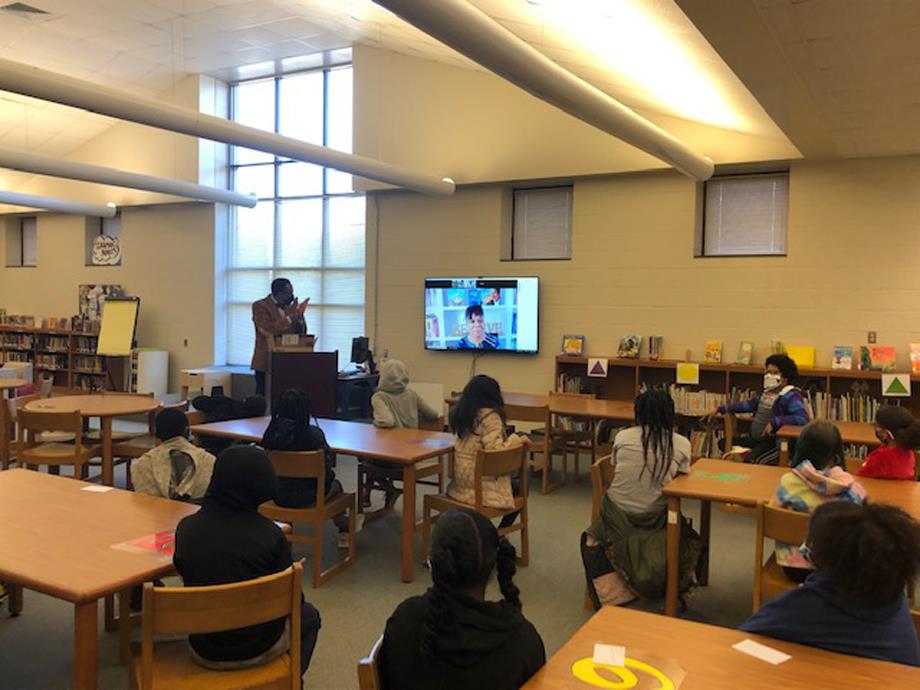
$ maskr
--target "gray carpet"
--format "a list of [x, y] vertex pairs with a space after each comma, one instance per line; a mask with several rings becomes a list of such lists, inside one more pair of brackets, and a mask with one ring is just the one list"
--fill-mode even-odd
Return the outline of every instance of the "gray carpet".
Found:
[[[319, 608], [324, 623], [311, 667], [306, 674], [306, 687], [321, 690], [346, 690], [357, 688], [355, 665], [381, 633], [388, 616], [402, 599], [423, 592], [428, 584], [427, 572], [419, 566], [415, 583], [403, 584], [399, 578], [400, 502], [394, 514], [370, 525], [358, 535], [357, 564], [314, 591], [307, 575], [304, 582], [305, 597]], [[531, 566], [519, 569], [516, 581], [521, 590], [525, 613], [544, 638], [548, 656], [558, 649], [591, 614], [583, 609], [584, 578], [578, 547], [579, 534], [587, 524], [591, 509], [590, 480], [586, 475], [579, 483], [571, 483], [548, 496], [540, 496], [534, 480], [531, 496]], [[24, 615], [14, 619], [0, 612], [0, 687], [9, 690], [64, 689], [70, 687], [72, 656], [72, 606], [33, 592], [26, 592]], [[754, 526], [752, 518], [714, 508], [712, 524], [713, 556], [709, 587], [701, 589], [691, 600], [687, 618], [721, 625], [737, 626], [749, 615], [754, 553]], [[127, 666], [117, 665], [117, 636], [103, 632], [100, 610], [100, 688], [116, 690], [129, 687]], [[341, 457], [337, 472], [347, 490], [354, 490], [355, 460]], [[333, 526], [327, 525], [326, 563], [336, 556]], [[683, 511], [696, 520], [698, 505], [690, 501]], [[499, 596], [493, 584], [489, 595]], [[417, 552], [421, 541], [419, 533], [416, 542]]]

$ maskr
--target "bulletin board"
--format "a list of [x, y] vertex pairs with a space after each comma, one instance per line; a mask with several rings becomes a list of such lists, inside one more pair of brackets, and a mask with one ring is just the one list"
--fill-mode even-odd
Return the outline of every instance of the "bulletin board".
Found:
[[103, 305], [101, 326], [97, 344], [97, 355], [104, 356], [125, 356], [130, 355], [133, 346], [140, 299], [135, 297], [115, 298], [106, 298]]

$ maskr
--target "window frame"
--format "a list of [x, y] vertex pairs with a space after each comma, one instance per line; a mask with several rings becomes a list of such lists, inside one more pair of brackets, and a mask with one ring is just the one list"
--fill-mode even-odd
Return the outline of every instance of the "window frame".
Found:
[[[528, 187], [522, 186], [512, 187], [510, 191], [510, 221], [508, 227], [508, 239], [506, 255], [502, 257], [503, 261], [517, 262], [540, 261], [571, 261], [573, 257], [574, 215], [574, 183], [565, 184], [546, 184]], [[536, 258], [516, 258], [515, 253], [515, 222], [518, 193], [524, 193], [551, 189], [556, 190], [569, 189], [570, 199], [569, 238], [568, 249], [568, 256]]]

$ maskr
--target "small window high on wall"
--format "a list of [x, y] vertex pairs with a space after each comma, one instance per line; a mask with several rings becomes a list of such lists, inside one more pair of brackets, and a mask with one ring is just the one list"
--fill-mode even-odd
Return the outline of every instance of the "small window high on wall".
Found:
[[746, 256], [785, 255], [787, 227], [789, 188], [789, 176], [787, 172], [779, 173], [715, 177], [704, 183], [702, 236], [697, 248], [697, 256]]
[[573, 190], [572, 186], [553, 187], [513, 190], [513, 206], [511, 260], [528, 260], [571, 259], [572, 219], [572, 206]]
[[6, 267], [37, 267], [37, 217], [20, 217], [11, 221], [7, 226], [6, 237]]

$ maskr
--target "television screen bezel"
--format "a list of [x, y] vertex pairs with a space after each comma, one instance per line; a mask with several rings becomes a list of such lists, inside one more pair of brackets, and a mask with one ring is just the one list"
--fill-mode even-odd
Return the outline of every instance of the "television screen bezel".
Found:
[[[424, 350], [430, 352], [446, 352], [469, 353], [480, 355], [486, 353], [491, 353], [515, 355], [539, 355], [541, 339], [541, 286], [540, 275], [520, 275], [516, 276], [500, 275], [454, 276], [445, 277], [430, 276], [423, 278], [423, 305], [422, 338]], [[489, 350], [477, 349], [462, 349], [429, 347], [425, 335], [426, 326], [425, 322], [427, 305], [425, 303], [425, 293], [427, 282], [437, 280], [471, 280], [512, 280], [533, 279], [537, 280], [537, 338], [536, 349], [532, 350], [502, 349]]]

